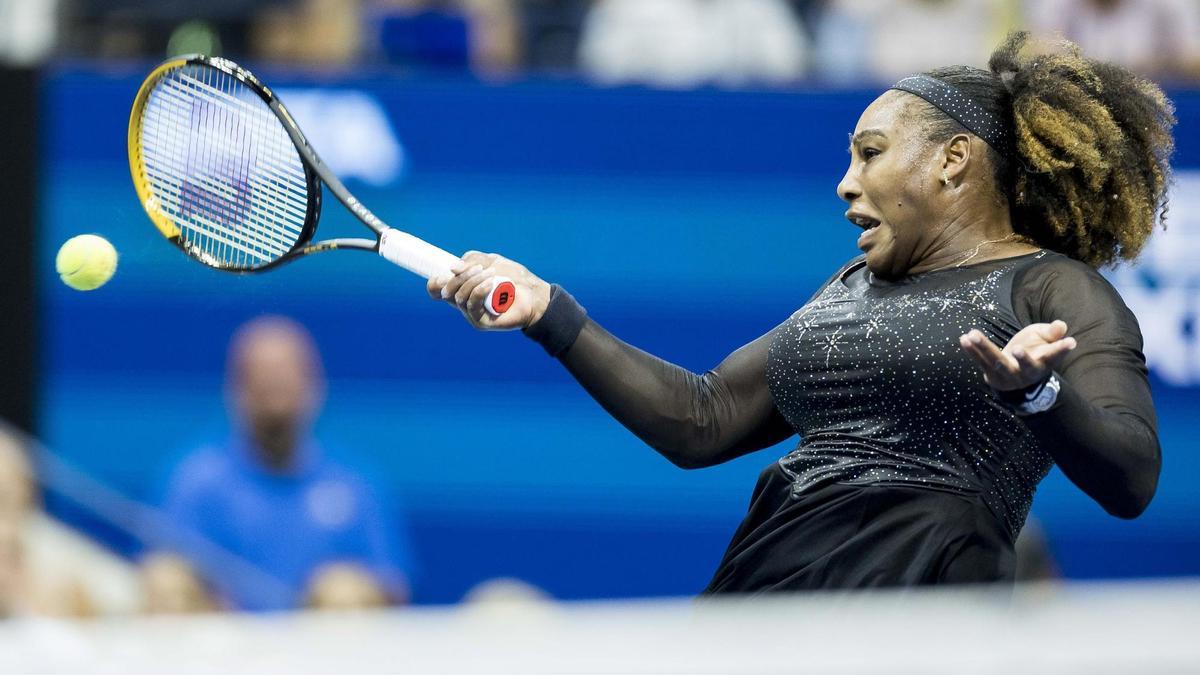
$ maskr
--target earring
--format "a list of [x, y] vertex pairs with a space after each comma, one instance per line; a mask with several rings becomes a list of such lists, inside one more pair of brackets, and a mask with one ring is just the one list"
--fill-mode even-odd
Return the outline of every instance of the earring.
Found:
[[944, 168], [942, 172], [941, 179], [943, 184], [947, 186], [950, 184], [950, 178], [947, 169]]

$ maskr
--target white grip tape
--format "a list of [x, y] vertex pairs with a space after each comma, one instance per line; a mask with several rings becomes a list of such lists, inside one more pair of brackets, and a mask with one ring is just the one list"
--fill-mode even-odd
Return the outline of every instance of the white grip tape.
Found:
[[451, 267], [461, 262], [460, 258], [405, 232], [390, 228], [385, 228], [379, 237], [378, 253], [384, 258], [393, 263], [427, 279], [450, 274]]

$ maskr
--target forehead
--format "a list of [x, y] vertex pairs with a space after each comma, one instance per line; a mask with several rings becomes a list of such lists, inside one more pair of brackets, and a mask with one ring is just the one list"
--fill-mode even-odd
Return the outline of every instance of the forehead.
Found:
[[282, 359], [293, 358], [304, 354], [306, 350], [302, 337], [288, 332], [272, 330], [268, 331], [261, 331], [248, 336], [241, 346], [242, 353], [248, 361], [257, 358], [275, 358]]
[[889, 136], [897, 136], [911, 124], [914, 96], [895, 90], [888, 90], [875, 99], [862, 113], [855, 128], [855, 133], [868, 129], [879, 129]]
[[258, 328], [240, 337], [235, 344], [231, 365], [235, 374], [245, 382], [257, 381], [274, 382], [293, 379], [297, 376], [310, 377], [318, 370], [317, 356], [306, 336], [289, 330], [278, 330], [270, 328]]

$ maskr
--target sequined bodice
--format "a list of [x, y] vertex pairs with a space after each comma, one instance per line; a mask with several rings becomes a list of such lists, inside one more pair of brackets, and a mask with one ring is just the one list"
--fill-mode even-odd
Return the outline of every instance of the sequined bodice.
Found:
[[795, 494], [821, 483], [902, 484], [980, 495], [1015, 537], [1026, 517], [1037, 484], [1053, 464], [1021, 420], [1000, 404], [958, 342], [959, 336], [976, 327], [1002, 346], [1020, 329], [1011, 302], [1014, 270], [1039, 258], [1040, 254], [935, 272], [891, 283], [873, 278], [861, 262], [853, 263], [776, 331], [768, 355], [767, 378], [777, 407], [801, 437], [800, 445], [778, 463], [792, 479]]

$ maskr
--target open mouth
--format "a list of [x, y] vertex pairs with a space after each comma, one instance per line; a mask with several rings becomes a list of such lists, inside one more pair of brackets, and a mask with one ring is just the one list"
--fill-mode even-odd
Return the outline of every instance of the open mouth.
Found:
[[846, 214], [847, 219], [864, 230], [870, 230], [876, 227], [880, 224], [879, 220], [862, 214], [852, 213]]

